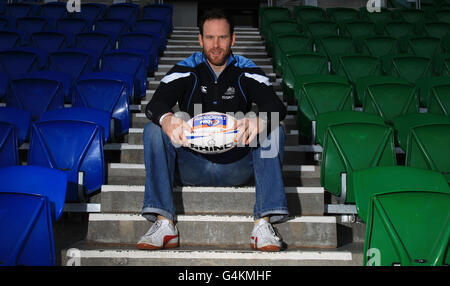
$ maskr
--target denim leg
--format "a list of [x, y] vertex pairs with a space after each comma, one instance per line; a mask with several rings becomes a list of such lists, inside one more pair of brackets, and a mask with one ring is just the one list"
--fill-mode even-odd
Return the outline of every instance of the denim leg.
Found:
[[256, 196], [254, 210], [255, 219], [270, 215], [270, 223], [279, 222], [286, 218], [288, 213], [286, 198], [284, 187], [282, 169], [283, 154], [284, 148], [285, 136], [284, 127], [280, 126], [269, 134], [265, 140], [261, 143], [259, 147], [252, 149], [252, 156], [256, 190]]
[[176, 149], [173, 145], [170, 139], [160, 127], [152, 122], [150, 122], [145, 126], [143, 135], [144, 149], [144, 158], [146, 174], [146, 179], [144, 199], [144, 204], [142, 210], [142, 215], [150, 221], [154, 222], [157, 215], [162, 215], [169, 219], [174, 220], [175, 216], [175, 210], [172, 193], [175, 168], [176, 153]]

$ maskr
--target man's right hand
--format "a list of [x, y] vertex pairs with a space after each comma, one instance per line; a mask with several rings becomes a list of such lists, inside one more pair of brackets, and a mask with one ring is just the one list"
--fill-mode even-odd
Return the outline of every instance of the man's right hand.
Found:
[[169, 137], [174, 145], [177, 147], [184, 146], [188, 146], [189, 144], [184, 133], [184, 129], [190, 133], [192, 132], [192, 128], [181, 118], [177, 117], [172, 114], [169, 114], [163, 118], [161, 122], [161, 126], [164, 131]]

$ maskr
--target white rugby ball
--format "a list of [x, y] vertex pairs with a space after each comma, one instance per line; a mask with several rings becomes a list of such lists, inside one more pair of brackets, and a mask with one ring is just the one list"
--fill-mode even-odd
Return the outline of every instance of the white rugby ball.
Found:
[[237, 122], [234, 117], [223, 113], [213, 112], [198, 114], [192, 118], [187, 122], [192, 128], [192, 133], [185, 131], [185, 135], [189, 143], [189, 148], [198, 152], [205, 154], [213, 154], [222, 153], [234, 148], [237, 144], [234, 139], [238, 131], [237, 128]]

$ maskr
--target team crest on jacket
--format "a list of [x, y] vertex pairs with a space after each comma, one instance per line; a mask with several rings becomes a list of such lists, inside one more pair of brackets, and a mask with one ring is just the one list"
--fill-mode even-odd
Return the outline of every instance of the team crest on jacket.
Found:
[[201, 86], [200, 89], [203, 94], [207, 94], [207, 86]]
[[222, 97], [222, 98], [227, 100], [228, 99], [232, 99], [234, 97], [235, 93], [235, 88], [230, 86], [226, 91]]

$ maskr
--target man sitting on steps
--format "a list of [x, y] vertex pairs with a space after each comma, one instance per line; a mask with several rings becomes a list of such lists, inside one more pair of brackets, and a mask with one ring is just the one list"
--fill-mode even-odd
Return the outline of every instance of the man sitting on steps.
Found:
[[[283, 127], [278, 124], [286, 116], [286, 107], [276, 95], [264, 72], [250, 60], [230, 52], [235, 42], [235, 36], [233, 24], [229, 17], [220, 10], [207, 11], [201, 19], [199, 41], [203, 51], [196, 53], [175, 65], [162, 80], [153, 97], [146, 108], [146, 115], [151, 121], [145, 126], [143, 135], [146, 176], [145, 194], [142, 215], [148, 220], [154, 223], [146, 234], [137, 243], [138, 249], [157, 249], [178, 247], [179, 241], [172, 191], [176, 171], [183, 185], [212, 186], [239, 186], [245, 184], [253, 177], [256, 185], [256, 198], [254, 208], [255, 221], [250, 241], [252, 248], [264, 251], [279, 251], [282, 247], [282, 241], [272, 228], [272, 223], [280, 222], [287, 218], [288, 213], [282, 175], [282, 166], [285, 135]], [[201, 154], [186, 148], [187, 144], [183, 129], [191, 130], [184, 120], [173, 113], [172, 108], [178, 103], [181, 111], [188, 113], [191, 117], [198, 114], [196, 109], [199, 105], [203, 112], [229, 112], [249, 114], [254, 102], [259, 110], [254, 117], [247, 116], [238, 120], [237, 139], [240, 145], [222, 154]], [[269, 135], [256, 146], [250, 146], [254, 139], [262, 136], [264, 130]]]

